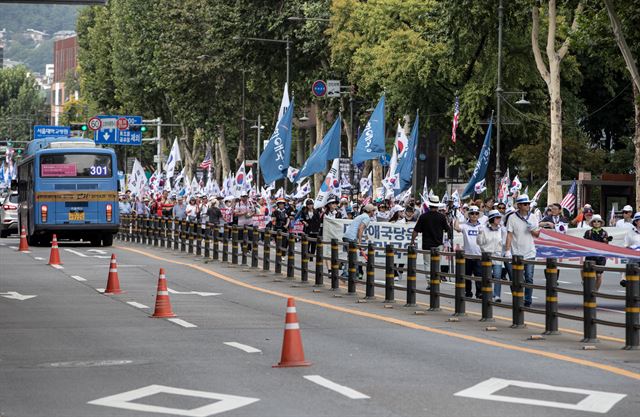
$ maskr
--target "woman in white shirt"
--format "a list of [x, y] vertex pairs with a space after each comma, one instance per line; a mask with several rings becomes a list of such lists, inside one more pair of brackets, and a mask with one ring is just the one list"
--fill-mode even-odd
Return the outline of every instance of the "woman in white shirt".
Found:
[[[630, 249], [640, 251], [640, 231], [638, 223], [640, 222], [640, 212], [636, 212], [633, 217], [631, 223], [633, 225], [633, 229], [629, 229], [624, 239], [624, 246]], [[626, 286], [626, 279], [624, 278], [620, 281], [620, 285], [624, 287]], [[625, 263], [632, 262], [636, 262], [636, 259], [624, 259]]]
[[[506, 230], [502, 224], [502, 214], [497, 210], [491, 210], [488, 214], [488, 220], [486, 224], [478, 230], [477, 243], [482, 252], [488, 252], [493, 256], [504, 257], [504, 247], [506, 240]], [[492, 260], [492, 271], [493, 279], [500, 280], [502, 275], [503, 261]], [[501, 302], [501, 283], [494, 283], [493, 298], [495, 302]]]

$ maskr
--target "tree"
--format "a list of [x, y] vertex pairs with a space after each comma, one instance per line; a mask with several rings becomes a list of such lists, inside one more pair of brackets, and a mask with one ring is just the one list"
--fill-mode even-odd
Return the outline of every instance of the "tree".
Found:
[[21, 141], [29, 141], [32, 137], [32, 125], [45, 122], [45, 114], [44, 98], [40, 93], [38, 86], [35, 80], [23, 65], [11, 68], [0, 69], [0, 138]]
[[611, 0], [604, 0], [605, 5], [611, 22], [611, 26], [617, 43], [625, 62], [628, 71], [632, 80], [633, 86], [634, 107], [635, 119], [634, 123], [635, 127], [635, 133], [633, 139], [633, 143], [635, 147], [635, 154], [634, 163], [635, 173], [636, 207], [640, 207], [640, 114], [640, 77], [633, 53], [629, 47], [623, 34], [621, 21], [618, 17], [613, 4]]
[[546, 51], [548, 65], [544, 62], [539, 45], [540, 21], [540, 8], [537, 4], [532, 7], [532, 21], [531, 42], [537, 68], [547, 86], [550, 98], [550, 119], [551, 131], [548, 158], [548, 202], [559, 202], [562, 198], [562, 189], [559, 183], [562, 178], [562, 108], [561, 85], [561, 64], [568, 52], [572, 33], [576, 31], [579, 16], [583, 8], [583, 4], [579, 3], [573, 14], [573, 22], [569, 33], [558, 50], [556, 50], [556, 43], [559, 19], [557, 13], [556, 0], [548, 0], [548, 21]]

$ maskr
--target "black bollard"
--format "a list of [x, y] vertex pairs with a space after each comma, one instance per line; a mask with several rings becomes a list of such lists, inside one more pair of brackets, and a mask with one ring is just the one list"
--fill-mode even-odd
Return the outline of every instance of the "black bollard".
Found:
[[407, 286], [406, 290], [407, 294], [407, 299], [405, 307], [412, 307], [416, 306], [416, 262], [417, 260], [416, 249], [414, 245], [410, 245], [408, 248], [407, 261]]
[[626, 292], [625, 315], [626, 335], [625, 350], [638, 350], [640, 343], [640, 280], [638, 264], [627, 264], [626, 269]]
[[229, 233], [230, 229], [228, 224], [225, 224], [223, 228], [223, 234], [222, 238], [223, 240], [222, 257], [222, 261], [226, 263], [228, 263], [229, 259]]
[[545, 335], [550, 335], [559, 334], [558, 315], [558, 304], [557, 281], [558, 277], [557, 260], [556, 258], [547, 258], [546, 261], [545, 276], [546, 280], [545, 313]]
[[246, 264], [247, 266], [248, 256], [248, 230], [246, 225], [245, 225], [240, 229], [241, 237], [241, 265], [245, 266]]
[[455, 311], [454, 316], [467, 316], [464, 295], [464, 268], [465, 270], [464, 252], [460, 250], [456, 250], [456, 279], [455, 302]]
[[524, 268], [523, 257], [515, 254], [512, 259], [512, 284], [511, 288], [512, 292], [512, 328], [521, 328], [526, 327], [524, 321], [524, 312], [523, 308], [524, 298], [524, 290], [523, 286], [524, 280]]
[[336, 239], [332, 239], [331, 242], [331, 289], [335, 291], [339, 289], [339, 264], [338, 260], [339, 256], [338, 247], [338, 242]]
[[270, 267], [270, 257], [271, 233], [269, 230], [265, 230], [263, 244], [263, 271], [269, 271]]
[[302, 234], [301, 247], [301, 280], [304, 284], [308, 282], [308, 262], [309, 256], [308, 258], [309, 243], [307, 235]]
[[384, 303], [395, 303], [394, 294], [394, 264], [395, 258], [393, 245], [387, 244], [385, 247], [385, 298]]
[[430, 287], [429, 291], [430, 299], [430, 306], [429, 311], [440, 311], [440, 283], [441, 281], [439, 276], [440, 266], [440, 256], [436, 248], [431, 248], [430, 255]]
[[366, 292], [365, 299], [375, 299], [375, 250], [373, 244], [370, 242], [367, 247], [367, 259], [366, 272], [367, 276], [366, 281]]
[[238, 264], [238, 248], [239, 250], [238, 241], [239, 236], [238, 233], [238, 228], [235, 224], [232, 227], [232, 237], [231, 256], [233, 266]]
[[597, 337], [596, 312], [597, 303], [595, 293], [595, 280], [596, 278], [595, 265], [593, 261], [585, 261], [583, 265], [582, 275], [583, 283], [583, 313], [584, 337], [581, 341], [585, 343], [593, 343], [598, 341]]
[[294, 258], [295, 250], [295, 238], [292, 233], [288, 234], [287, 261], [287, 278], [292, 280], [294, 279], [295, 263], [295, 256]]
[[348, 249], [348, 289], [347, 293], [350, 295], [355, 295], [356, 291], [356, 279], [357, 270], [356, 266], [357, 262], [357, 246], [355, 242], [349, 242]]
[[323, 273], [323, 243], [320, 236], [318, 235], [316, 243], [316, 253], [315, 260], [316, 264], [315, 273], [315, 282], [314, 286], [319, 287], [324, 286], [323, 279], [324, 278]]
[[252, 232], [252, 237], [251, 260], [251, 267], [257, 269], [259, 265], [259, 246], [258, 248], [259, 241], [259, 231], [257, 227], [253, 225], [252, 229], [253, 233]]
[[492, 294], [493, 294], [491, 281], [492, 275], [492, 262], [490, 253], [482, 252], [481, 257], [481, 265], [482, 275], [481, 279], [482, 299], [482, 307], [481, 309], [482, 317], [480, 321], [496, 321], [493, 317]]
[[276, 235], [275, 267], [274, 273], [278, 275], [281, 275], [282, 271], [282, 236], [280, 231], [278, 231]]

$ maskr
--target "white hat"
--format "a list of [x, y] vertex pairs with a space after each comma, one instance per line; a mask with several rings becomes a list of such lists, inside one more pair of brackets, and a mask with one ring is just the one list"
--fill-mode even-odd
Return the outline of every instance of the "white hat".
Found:
[[438, 196], [436, 195], [431, 195], [433, 196], [429, 196], [428, 202], [428, 206], [430, 207], [437, 208], [440, 202], [440, 200]]
[[470, 207], [469, 205], [468, 213], [479, 213], [480, 211], [479, 207], [475, 205], [471, 205]]
[[625, 205], [622, 209], [623, 213], [625, 211], [629, 212], [633, 212], [633, 210], [632, 206], [628, 205]]
[[640, 212], [636, 212], [633, 217], [632, 221], [632, 225], [633, 223], [635, 226], [636, 221], [640, 220]]
[[531, 202], [528, 195], [524, 194], [522, 195], [520, 195], [516, 200], [516, 204], [530, 203]]
[[233, 196], [229, 195], [228, 197], [227, 195], [224, 199], [224, 201], [233, 201], [235, 198]]
[[594, 221], [598, 221], [603, 222], [603, 221], [602, 217], [598, 214], [594, 214], [590, 220], [589, 223], [590, 227]]
[[442, 210], [446, 209], [446, 204], [442, 203], [439, 203], [437, 206], [438, 210]]
[[496, 209], [494, 210], [489, 211], [488, 216], [488, 220], [491, 220], [498, 217], [502, 217], [502, 215], [499, 210]]

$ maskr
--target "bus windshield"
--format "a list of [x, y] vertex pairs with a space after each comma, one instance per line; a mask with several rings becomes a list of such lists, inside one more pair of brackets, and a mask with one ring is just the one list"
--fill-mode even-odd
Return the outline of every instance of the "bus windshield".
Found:
[[111, 156], [106, 154], [93, 154], [69, 153], [67, 154], [48, 154], [40, 156], [40, 176], [43, 178], [67, 178], [71, 177], [75, 178], [79, 177], [90, 178], [112, 178], [112, 167]]

